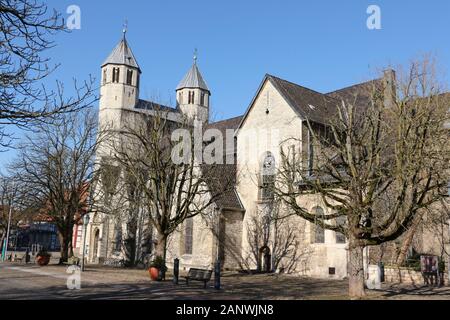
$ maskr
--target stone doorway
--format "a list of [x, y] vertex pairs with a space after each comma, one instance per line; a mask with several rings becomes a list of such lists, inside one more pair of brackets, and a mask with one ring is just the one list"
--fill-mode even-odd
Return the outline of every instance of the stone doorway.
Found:
[[260, 248], [259, 252], [258, 267], [258, 271], [266, 273], [270, 273], [272, 270], [272, 265], [271, 252], [269, 247], [268, 246], [264, 246]]

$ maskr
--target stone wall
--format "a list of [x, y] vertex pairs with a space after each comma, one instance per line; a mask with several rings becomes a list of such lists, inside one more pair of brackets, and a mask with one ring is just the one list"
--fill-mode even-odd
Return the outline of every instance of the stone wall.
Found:
[[[424, 278], [421, 272], [406, 268], [389, 267], [385, 267], [385, 282], [392, 283], [397, 283], [408, 284], [412, 285], [421, 286], [425, 284]], [[444, 276], [444, 283], [448, 285], [448, 274], [446, 271], [443, 276]]]

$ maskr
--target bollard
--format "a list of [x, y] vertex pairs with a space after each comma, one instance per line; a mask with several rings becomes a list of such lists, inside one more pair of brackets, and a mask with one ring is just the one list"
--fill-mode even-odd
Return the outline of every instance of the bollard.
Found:
[[220, 279], [220, 273], [221, 269], [220, 262], [218, 259], [215, 264], [214, 275], [214, 288], [218, 290], [219, 290], [221, 286]]
[[178, 285], [179, 275], [179, 259], [177, 258], [174, 259], [174, 264], [173, 279], [173, 283], [177, 285]]
[[30, 261], [30, 257], [29, 250], [27, 247], [25, 255], [25, 262], [27, 265]]

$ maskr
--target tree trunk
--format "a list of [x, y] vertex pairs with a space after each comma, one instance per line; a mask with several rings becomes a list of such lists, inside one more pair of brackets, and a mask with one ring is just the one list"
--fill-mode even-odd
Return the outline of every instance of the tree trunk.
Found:
[[66, 235], [60, 232], [59, 231], [60, 249], [60, 257], [59, 264], [63, 264], [63, 263], [68, 261], [69, 255], [69, 246], [70, 238]]
[[413, 241], [414, 237], [414, 236], [419, 225], [421, 220], [421, 216], [417, 216], [409, 230], [407, 232], [405, 236], [401, 245], [400, 251], [397, 256], [396, 263], [396, 265], [400, 267], [401, 266], [405, 263], [408, 251]]
[[[164, 264], [165, 266], [166, 264], [166, 255], [167, 239], [167, 235], [163, 234], [162, 234], [158, 232], [157, 237], [157, 241], [155, 249], [155, 252], [156, 256], [160, 256], [163, 258]], [[167, 270], [165, 269], [161, 270], [160, 269], [161, 275], [163, 280], [165, 280], [165, 274]]]
[[155, 248], [155, 255], [163, 257], [164, 261], [166, 260], [166, 254], [167, 236], [164, 234], [162, 234], [158, 232], [157, 237], [157, 242]]
[[132, 267], [135, 265], [136, 259], [136, 243], [137, 225], [136, 220], [135, 218], [131, 218], [129, 222], [127, 224], [127, 233], [124, 242], [125, 267]]
[[349, 259], [348, 263], [349, 267], [349, 294], [350, 298], [355, 299], [361, 298], [365, 296], [364, 277], [364, 268], [363, 251], [364, 247], [355, 240], [350, 237], [349, 242]]
[[2, 233], [2, 235], [0, 239], [0, 255], [3, 249], [4, 241], [6, 237], [5, 233]]

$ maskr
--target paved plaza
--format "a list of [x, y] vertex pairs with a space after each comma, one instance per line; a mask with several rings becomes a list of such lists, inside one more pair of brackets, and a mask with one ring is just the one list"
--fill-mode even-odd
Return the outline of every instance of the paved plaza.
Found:
[[[179, 285], [173, 285], [170, 275], [166, 281], [158, 282], [151, 281], [147, 271], [134, 269], [121, 269], [92, 266], [88, 266], [87, 270], [81, 275], [81, 289], [68, 290], [67, 285], [67, 280], [70, 275], [67, 271], [67, 267], [54, 265], [43, 267], [31, 265], [8, 263], [0, 263], [0, 299], [187, 299], [203, 300], [226, 299], [259, 299], [306, 300], [329, 299], [338, 300], [347, 299], [347, 282], [343, 280], [327, 280], [304, 278], [286, 275], [270, 274], [251, 275], [242, 273], [234, 273], [226, 272], [221, 279], [222, 289], [217, 291], [213, 287], [213, 281], [209, 282], [208, 288], [204, 289], [202, 283], [193, 282], [188, 285], [181, 279]], [[416, 287], [396, 285], [386, 285], [380, 290], [368, 291], [368, 299], [450, 299], [450, 288], [445, 287], [439, 288]]]

